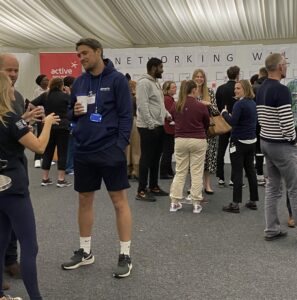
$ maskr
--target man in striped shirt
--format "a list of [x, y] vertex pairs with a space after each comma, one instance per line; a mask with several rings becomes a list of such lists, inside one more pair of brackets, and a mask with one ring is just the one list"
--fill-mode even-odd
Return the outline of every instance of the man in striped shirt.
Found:
[[285, 57], [278, 53], [272, 53], [265, 59], [265, 66], [268, 72], [268, 77], [260, 87], [256, 96], [258, 120], [261, 127], [260, 135], [261, 143], [261, 149], [266, 159], [266, 163], [268, 179], [265, 194], [265, 219], [266, 223], [265, 234], [265, 240], [270, 241], [286, 236], [287, 232], [281, 231], [277, 210], [277, 205], [280, 201], [282, 197], [282, 180], [284, 180], [291, 202], [293, 216], [296, 222], [297, 210], [297, 151], [295, 127], [291, 107], [292, 103], [291, 94], [288, 88], [280, 83], [280, 80], [286, 77], [287, 67], [287, 63]]

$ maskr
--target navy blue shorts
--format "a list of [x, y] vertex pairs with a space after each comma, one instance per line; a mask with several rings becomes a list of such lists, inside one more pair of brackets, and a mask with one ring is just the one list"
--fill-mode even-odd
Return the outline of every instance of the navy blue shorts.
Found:
[[119, 191], [130, 187], [127, 175], [127, 163], [125, 153], [117, 145], [112, 145], [106, 149], [93, 153], [74, 153], [74, 189], [78, 192], [92, 192], [101, 189], [102, 178], [108, 191]]

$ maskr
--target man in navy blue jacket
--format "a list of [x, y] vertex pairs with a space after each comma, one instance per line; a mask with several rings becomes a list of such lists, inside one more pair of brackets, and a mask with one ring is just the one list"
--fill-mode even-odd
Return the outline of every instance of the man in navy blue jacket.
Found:
[[80, 245], [79, 250], [75, 251], [69, 262], [63, 263], [61, 267], [67, 271], [85, 265], [91, 264], [95, 261], [91, 251], [91, 236], [93, 221], [93, 204], [95, 191], [100, 189], [102, 178], [105, 184], [116, 211], [117, 225], [120, 242], [120, 254], [117, 268], [112, 275], [119, 278], [129, 276], [132, 266], [130, 255], [131, 233], [131, 215], [126, 190], [129, 186], [127, 175], [127, 164], [124, 150], [129, 143], [130, 134], [132, 123], [131, 98], [128, 83], [124, 75], [116, 71], [111, 61], [103, 58], [103, 50], [99, 41], [90, 38], [80, 39], [76, 46], [78, 56], [86, 72], [77, 78], [73, 85], [71, 96], [72, 103], [71, 108], [72, 119], [76, 121], [76, 127], [72, 130], [75, 143], [74, 162], [74, 188], [79, 194], [79, 213]]

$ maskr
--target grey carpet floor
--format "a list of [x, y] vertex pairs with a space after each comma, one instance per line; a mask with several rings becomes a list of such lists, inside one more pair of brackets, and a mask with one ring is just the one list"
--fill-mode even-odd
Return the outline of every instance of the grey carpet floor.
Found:
[[[204, 205], [202, 214], [193, 214], [191, 206], [185, 205], [182, 211], [175, 213], [169, 213], [169, 197], [159, 197], [157, 203], [145, 203], [134, 200], [138, 183], [132, 182], [128, 193], [133, 215], [133, 241], [132, 246], [133, 272], [129, 278], [119, 280], [112, 278], [112, 271], [117, 262], [119, 248], [113, 207], [104, 188], [96, 194], [95, 209], [95, 221], [92, 240], [92, 249], [96, 259], [95, 264], [71, 271], [63, 271], [60, 266], [62, 262], [66, 261], [79, 246], [77, 219], [78, 198], [72, 187], [66, 188], [58, 188], [54, 185], [49, 187], [40, 187], [41, 169], [33, 169], [33, 155], [29, 154], [30, 191], [35, 212], [39, 245], [38, 266], [40, 289], [44, 298], [50, 300], [95, 299], [124, 299], [150, 299], [154, 300], [191, 299], [297, 299], [296, 253], [297, 245], [295, 229], [289, 229], [288, 237], [277, 241], [267, 242], [263, 239], [264, 221], [263, 201], [264, 197], [264, 187], [259, 187], [260, 199], [259, 208], [256, 212], [241, 207], [241, 214], [230, 214], [222, 212], [222, 206], [230, 202], [232, 191], [230, 187], [219, 188], [213, 176], [214, 195], [207, 196], [209, 203]], [[28, 299], [22, 280], [15, 280], [5, 277], [12, 285], [10, 293]], [[279, 213], [281, 222], [285, 229], [288, 216], [284, 196], [279, 206]], [[170, 186], [170, 180], [160, 180], [160, 186], [168, 191]], [[56, 165], [51, 170], [51, 178], [56, 180]], [[244, 201], [248, 200], [248, 188], [245, 188], [243, 194]], [[226, 173], [230, 175], [230, 166], [226, 165]], [[67, 178], [73, 182], [72, 175]]]

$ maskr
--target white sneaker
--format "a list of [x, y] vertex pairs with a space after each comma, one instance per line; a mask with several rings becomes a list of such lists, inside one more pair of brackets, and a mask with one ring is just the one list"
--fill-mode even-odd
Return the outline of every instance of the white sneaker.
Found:
[[218, 182], [219, 186], [224, 186], [225, 185], [225, 181], [221, 179], [218, 179]]
[[[232, 180], [229, 181], [229, 186], [233, 188], [234, 184]], [[246, 186], [243, 182], [242, 187], [242, 188], [246, 188]]]
[[35, 168], [41, 168], [41, 160], [35, 160], [34, 165]]
[[257, 175], [257, 183], [259, 186], [263, 186], [267, 183], [266, 182], [264, 175]]
[[9, 300], [22, 300], [22, 298], [20, 297], [13, 297], [9, 295], [5, 295], [4, 298], [4, 299]]
[[182, 204], [179, 202], [175, 203], [171, 203], [170, 208], [170, 212], [175, 212], [181, 209], [182, 208]]
[[202, 210], [202, 206], [198, 204], [194, 204], [193, 207], [193, 213], [200, 213]]

